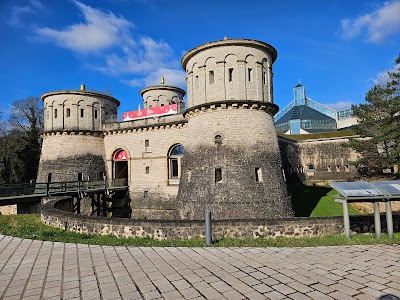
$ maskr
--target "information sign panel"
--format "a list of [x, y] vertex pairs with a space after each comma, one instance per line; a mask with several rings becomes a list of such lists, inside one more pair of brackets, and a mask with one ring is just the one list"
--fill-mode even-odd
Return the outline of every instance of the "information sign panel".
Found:
[[400, 199], [400, 180], [395, 181], [362, 182], [334, 182], [330, 184], [341, 196], [336, 198], [334, 202], [343, 204], [344, 229], [346, 237], [350, 239], [350, 221], [348, 209], [348, 201], [365, 202], [373, 202], [374, 206], [374, 217], [375, 235], [378, 240], [381, 235], [381, 227], [379, 202], [385, 202], [386, 210], [387, 233], [389, 238], [393, 238], [393, 225], [391, 205], [391, 201], [395, 199]]
[[353, 197], [371, 198], [382, 197], [387, 196], [374, 185], [368, 182], [334, 182], [330, 185], [344, 197], [350, 199]]
[[395, 180], [393, 181], [379, 181], [373, 182], [371, 183], [388, 194], [393, 197], [400, 197], [400, 180]]

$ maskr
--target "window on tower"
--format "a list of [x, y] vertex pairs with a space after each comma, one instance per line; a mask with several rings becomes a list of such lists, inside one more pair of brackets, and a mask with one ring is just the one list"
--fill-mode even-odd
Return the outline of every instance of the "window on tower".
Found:
[[228, 81], [231, 82], [233, 81], [233, 68], [229, 68], [228, 71]]
[[214, 82], [214, 71], [209, 71], [209, 84], [215, 83]]
[[221, 182], [222, 180], [222, 169], [220, 168], [215, 168], [215, 183]]
[[260, 167], [256, 167], [258, 168], [255, 168], [255, 172], [256, 182], [263, 182], [263, 180], [262, 169]]
[[181, 174], [182, 160], [185, 149], [181, 144], [176, 144], [170, 148], [168, 155], [168, 159], [169, 179], [169, 184], [179, 184], [179, 181], [175, 181], [175, 179], [177, 180], [180, 178]]

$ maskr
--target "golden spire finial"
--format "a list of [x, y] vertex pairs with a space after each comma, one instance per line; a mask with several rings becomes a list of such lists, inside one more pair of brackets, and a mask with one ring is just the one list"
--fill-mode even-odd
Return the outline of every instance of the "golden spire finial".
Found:
[[85, 84], [82, 83], [80, 86], [80, 90], [83, 91], [85, 91]]
[[230, 39], [226, 36], [224, 36], [224, 40], [227, 40]]
[[165, 84], [165, 80], [163, 76], [161, 79], [161, 85], [164, 85]]

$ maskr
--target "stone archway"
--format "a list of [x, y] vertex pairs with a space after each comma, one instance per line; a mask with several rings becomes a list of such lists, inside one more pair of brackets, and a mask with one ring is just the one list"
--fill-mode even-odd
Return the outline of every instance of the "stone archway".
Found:
[[127, 183], [128, 181], [129, 172], [127, 171], [129, 170], [128, 161], [129, 157], [128, 152], [122, 149], [119, 149], [114, 152], [113, 157], [113, 179], [117, 181], [121, 181], [121, 183]]

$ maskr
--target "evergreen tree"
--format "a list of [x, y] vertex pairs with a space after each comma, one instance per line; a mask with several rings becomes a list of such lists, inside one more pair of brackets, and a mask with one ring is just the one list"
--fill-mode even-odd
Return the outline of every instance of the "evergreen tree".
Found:
[[361, 157], [355, 162], [361, 175], [369, 176], [381, 174], [384, 168], [392, 168], [400, 163], [400, 54], [396, 61], [395, 67], [387, 73], [387, 80], [376, 85], [366, 94], [366, 104], [361, 104], [357, 106], [353, 106], [353, 114], [359, 120], [356, 129], [361, 138], [350, 140], [347, 146], [355, 150]]

